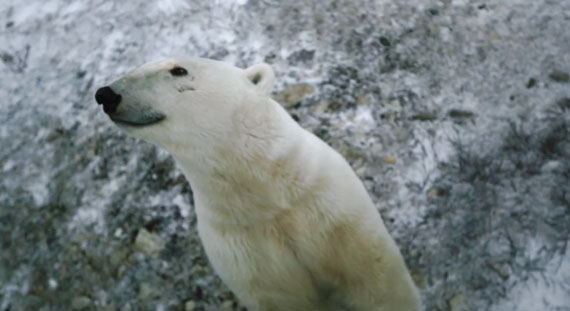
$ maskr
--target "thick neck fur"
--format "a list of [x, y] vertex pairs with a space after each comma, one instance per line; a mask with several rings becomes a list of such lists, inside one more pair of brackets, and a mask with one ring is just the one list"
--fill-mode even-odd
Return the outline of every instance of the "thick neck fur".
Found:
[[[305, 175], [298, 163], [302, 162], [301, 146], [304, 141], [301, 128], [294, 122], [283, 108], [273, 101], [271, 101], [259, 108], [240, 110], [244, 115], [236, 114], [234, 120], [234, 133], [222, 145], [216, 146], [204, 153], [199, 154], [173, 153], [181, 166], [193, 189], [197, 213], [201, 221], [207, 221], [221, 225], [249, 226], [265, 222], [280, 215], [284, 210], [292, 207], [296, 198], [301, 198], [306, 187]], [[292, 135], [300, 139], [291, 139]]]

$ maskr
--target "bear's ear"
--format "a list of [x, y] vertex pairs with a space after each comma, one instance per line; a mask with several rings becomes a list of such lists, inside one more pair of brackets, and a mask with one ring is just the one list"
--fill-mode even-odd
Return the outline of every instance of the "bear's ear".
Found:
[[275, 77], [272, 67], [264, 63], [260, 64], [254, 65], [244, 70], [244, 72], [247, 78], [254, 86], [258, 91], [267, 96], [272, 90]]

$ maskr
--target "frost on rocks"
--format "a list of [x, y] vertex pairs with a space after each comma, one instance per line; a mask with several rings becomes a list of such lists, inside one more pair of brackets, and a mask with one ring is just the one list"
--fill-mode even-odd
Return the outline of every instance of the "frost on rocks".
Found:
[[275, 95], [297, 121], [343, 154], [364, 182], [401, 250], [424, 298], [425, 310], [570, 311], [570, 259], [568, 252], [570, 229], [570, 37], [568, 30], [569, 1], [492, 0], [488, 1], [415, 0], [405, 1], [384, 0], [280, 1], [246, 0], [72, 1], [6, 0], [0, 2], [0, 280], [0, 311], [93, 309], [102, 310], [235, 310], [241, 308], [210, 267], [198, 238], [191, 189], [167, 152], [124, 135], [108, 120], [92, 99], [96, 89], [146, 62], [172, 56], [187, 55], [213, 58], [244, 67], [260, 62], [270, 63], [277, 72]]

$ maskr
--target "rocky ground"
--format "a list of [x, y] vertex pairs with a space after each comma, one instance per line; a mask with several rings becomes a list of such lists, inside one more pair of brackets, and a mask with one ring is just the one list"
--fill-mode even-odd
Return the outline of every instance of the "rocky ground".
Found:
[[426, 310], [570, 311], [570, 144], [570, 2], [563, 0], [439, 0], [384, 0], [278, 1], [270, 0], [200, 1], [6, 0], [0, 2], [0, 307], [0, 311], [97, 310], [113, 311], [166, 310], [241, 310], [239, 304], [210, 268], [196, 234], [191, 188], [166, 152], [124, 135], [103, 114], [92, 98], [96, 88], [148, 61], [176, 55], [191, 55], [223, 60], [242, 67], [263, 61], [274, 65], [278, 83], [274, 95], [300, 123], [344, 154], [366, 185], [400, 247], [424, 298]]

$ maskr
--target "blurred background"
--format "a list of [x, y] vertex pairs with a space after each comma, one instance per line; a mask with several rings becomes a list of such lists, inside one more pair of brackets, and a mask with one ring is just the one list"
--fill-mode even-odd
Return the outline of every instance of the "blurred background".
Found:
[[216, 310], [244, 310], [210, 268], [196, 233], [192, 191], [168, 154], [146, 143], [126, 136], [106, 118], [94, 100], [95, 90], [144, 63], [172, 56], [197, 56], [226, 61], [242, 68], [260, 62], [270, 63], [276, 71], [277, 83], [273, 97], [285, 106], [297, 121], [341, 152], [360, 176], [399, 246], [422, 293], [427, 310], [570, 311], [570, 115], [570, 1], [560, 0], [333, 0], [327, 1], [227, 0], [201, 1], [179, 0], [139, 1], [1, 0], [0, 5], [0, 311], [41, 310], [167, 311]]

